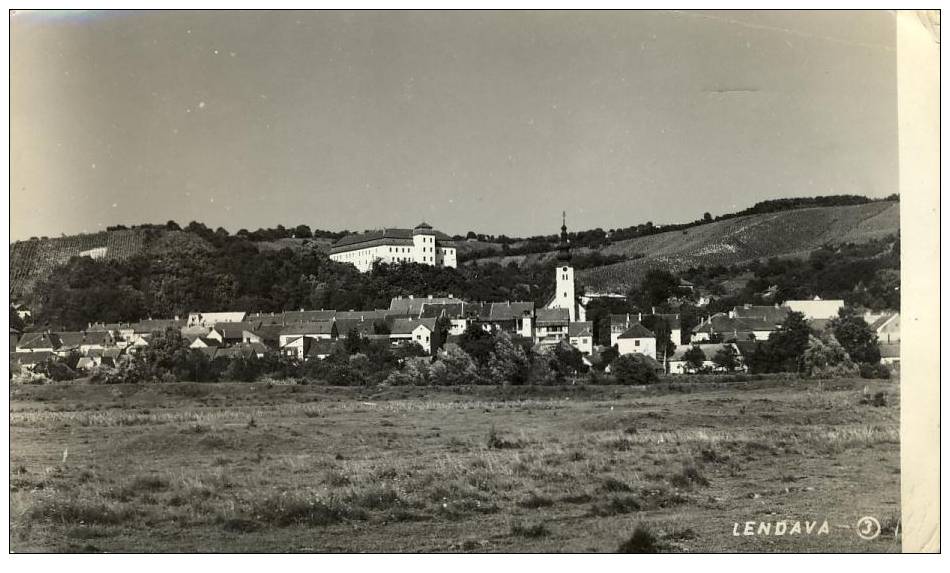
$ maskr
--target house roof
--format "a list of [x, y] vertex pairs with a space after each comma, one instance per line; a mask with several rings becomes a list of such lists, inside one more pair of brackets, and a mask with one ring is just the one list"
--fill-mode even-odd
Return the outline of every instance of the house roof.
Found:
[[874, 320], [869, 324], [870, 329], [876, 332], [883, 327], [899, 316], [899, 313], [895, 312], [887, 312], [882, 315]]
[[300, 311], [286, 311], [279, 315], [281, 323], [288, 324], [298, 322], [308, 322], [328, 320], [332, 320], [337, 314], [337, 310], [314, 310], [306, 311], [302, 310]]
[[296, 323], [283, 327], [280, 331], [280, 336], [297, 335], [332, 335], [334, 326], [334, 322], [328, 321], [316, 321], [314, 322], [308, 322]]
[[[204, 336], [196, 337], [195, 342], [200, 341], [206, 347], [221, 347], [222, 343], [216, 339], [210, 338]], [[201, 348], [200, 346], [195, 348]]]
[[263, 324], [263, 325], [252, 331], [251, 332], [262, 339], [266, 343], [273, 343], [278, 341], [280, 333], [286, 327], [280, 324]]
[[261, 321], [244, 321], [240, 322], [220, 322], [214, 325], [214, 330], [218, 332], [226, 339], [230, 339], [234, 340], [243, 339], [243, 334], [246, 330], [252, 332], [261, 327]]
[[463, 317], [462, 313], [463, 303], [461, 301], [452, 303], [428, 303], [423, 305], [420, 314], [420, 318], [438, 318], [445, 317], [451, 319], [457, 319]]
[[405, 335], [410, 334], [420, 326], [424, 326], [431, 332], [435, 332], [436, 326], [436, 320], [431, 318], [421, 318], [419, 319], [405, 318], [394, 319], [391, 329], [391, 335]]
[[370, 320], [348, 319], [337, 319], [335, 322], [338, 332], [338, 337], [344, 338], [348, 336], [351, 331], [355, 330], [363, 336], [374, 334], [374, 321]]
[[33, 332], [31, 333], [24, 333], [19, 340], [17, 348], [31, 349], [46, 348], [51, 348], [55, 349], [61, 347], [61, 342], [56, 334], [48, 334], [44, 332]]
[[199, 322], [213, 325], [219, 322], [240, 322], [245, 320], [247, 313], [242, 311], [237, 311], [233, 312], [218, 312], [192, 313], [192, 315], [196, 316]]
[[711, 360], [719, 351], [728, 346], [730, 346], [741, 356], [740, 348], [735, 343], [713, 343], [711, 344], [704, 344], [698, 345], [694, 344], [677, 346], [672, 357], [670, 359], [671, 362], [676, 361], [684, 361], [684, 354], [695, 347], [701, 348], [707, 360]]
[[107, 331], [112, 332], [112, 331], [129, 330], [134, 329], [131, 323], [92, 323], [87, 327], [87, 332]]
[[538, 308], [535, 312], [536, 319], [538, 326], [543, 326], [564, 324], [568, 324], [570, 321], [570, 313], [569, 309], [563, 308]]
[[[374, 246], [383, 245], [409, 246], [413, 245], [412, 236], [416, 233], [414, 229], [392, 228], [370, 231], [364, 233], [348, 235], [337, 241], [331, 248], [331, 254]], [[420, 229], [422, 233], [435, 235], [437, 243], [443, 246], [455, 246], [450, 236], [440, 231], [434, 231], [429, 227]]]
[[81, 331], [57, 332], [56, 334], [59, 338], [60, 343], [64, 346], [79, 346], [84, 344], [105, 346], [112, 343], [112, 336], [109, 331], [101, 330], [96, 330], [89, 332], [85, 332]]
[[410, 316], [419, 316], [422, 310], [424, 305], [433, 304], [449, 304], [462, 302], [458, 299], [447, 297], [396, 297], [391, 299], [389, 310], [391, 312], [396, 312]]
[[19, 364], [26, 365], [38, 364], [45, 361], [54, 356], [53, 352], [47, 351], [36, 351], [34, 352], [14, 352], [11, 356], [12, 359]]
[[776, 331], [779, 327], [775, 323], [758, 317], [732, 318], [723, 313], [718, 313], [713, 315], [706, 321], [693, 328], [693, 333], [714, 333], [731, 334], [735, 336], [741, 333], [750, 333], [754, 331]]
[[587, 321], [583, 322], [573, 322], [568, 324], [568, 333], [569, 337], [593, 336], [593, 325], [592, 321]]
[[743, 305], [739, 306], [735, 306], [733, 310], [734, 315], [738, 318], [758, 318], [776, 324], [782, 324], [789, 314], [789, 309], [778, 306], [756, 305]]
[[147, 319], [132, 324], [133, 331], [137, 333], [141, 333], [162, 332], [169, 328], [175, 329], [179, 329], [187, 324], [182, 320], [166, 319]]
[[617, 338], [619, 339], [653, 338], [655, 338], [655, 334], [640, 323], [638, 322], [633, 324], [623, 333]]
[[322, 340], [314, 340], [306, 352], [306, 357], [313, 357], [326, 356], [330, 354], [341, 344], [337, 341], [321, 339]]

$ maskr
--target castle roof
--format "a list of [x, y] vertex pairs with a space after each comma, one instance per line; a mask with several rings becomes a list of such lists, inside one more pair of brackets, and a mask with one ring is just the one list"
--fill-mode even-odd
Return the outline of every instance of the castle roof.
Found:
[[350, 251], [359, 248], [365, 248], [382, 245], [405, 246], [413, 246], [412, 238], [414, 234], [428, 234], [435, 235], [437, 242], [442, 246], [450, 247], [454, 246], [451, 237], [440, 231], [436, 231], [426, 224], [422, 223], [414, 229], [390, 228], [345, 236], [336, 242], [331, 248], [331, 254]]

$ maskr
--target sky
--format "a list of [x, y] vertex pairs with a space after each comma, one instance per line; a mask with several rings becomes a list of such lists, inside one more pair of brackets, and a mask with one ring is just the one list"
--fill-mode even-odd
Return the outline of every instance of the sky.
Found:
[[110, 225], [196, 221], [231, 231], [303, 224], [331, 231], [413, 226], [424, 220], [448, 234], [475, 232], [520, 236], [557, 233], [564, 210], [571, 229], [618, 228], [646, 222], [672, 223], [732, 212], [770, 198], [851, 193], [882, 197], [897, 192], [897, 138], [895, 18], [890, 12], [549, 12], [142, 11], [136, 12], [22, 12], [11, 15], [11, 240], [98, 231]]

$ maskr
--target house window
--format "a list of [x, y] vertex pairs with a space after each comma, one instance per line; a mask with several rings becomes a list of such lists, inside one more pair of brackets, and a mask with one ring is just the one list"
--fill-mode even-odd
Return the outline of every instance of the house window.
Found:
[[563, 267], [562, 271], [563, 270], [565, 272], [567, 272], [567, 267]]
[[635, 345], [636, 346], [640, 346], [640, 340], [636, 340], [634, 341]]

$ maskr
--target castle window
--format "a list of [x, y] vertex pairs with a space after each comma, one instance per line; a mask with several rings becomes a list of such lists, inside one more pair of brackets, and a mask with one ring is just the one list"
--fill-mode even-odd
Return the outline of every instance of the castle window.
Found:
[[567, 267], [563, 267], [562, 271], [563, 270], [565, 272], [567, 272]]

